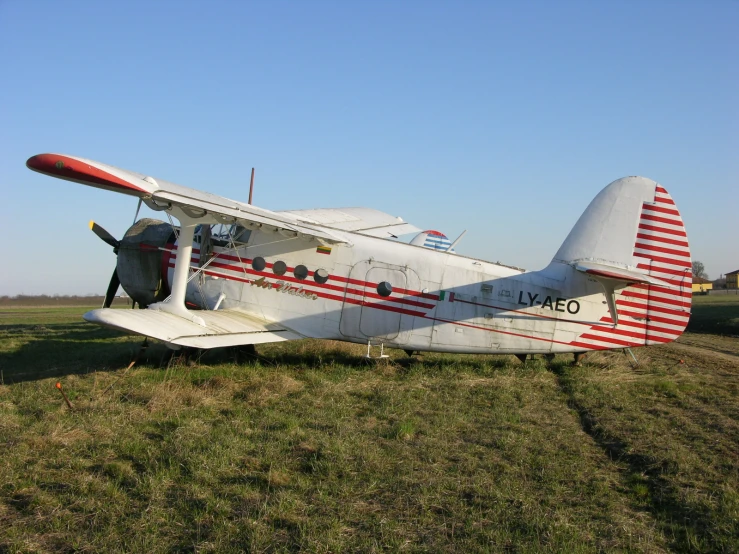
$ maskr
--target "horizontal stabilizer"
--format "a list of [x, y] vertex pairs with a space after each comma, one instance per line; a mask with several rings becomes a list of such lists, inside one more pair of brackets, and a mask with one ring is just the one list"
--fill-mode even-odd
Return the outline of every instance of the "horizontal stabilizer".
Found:
[[626, 287], [632, 284], [647, 284], [669, 286], [669, 283], [648, 275], [628, 270], [615, 266], [590, 262], [582, 262], [574, 264], [575, 269], [593, 278], [599, 282], [603, 288], [610, 314], [615, 326], [618, 324], [618, 315], [615, 291]]
[[203, 326], [168, 312], [153, 310], [98, 309], [86, 313], [83, 318], [89, 322], [131, 333], [150, 337], [172, 345], [206, 349], [220, 347], [276, 342], [303, 338], [302, 336], [278, 324], [265, 322], [235, 310], [197, 311], [197, 315], [205, 322]]
[[646, 274], [628, 270], [615, 266], [589, 262], [580, 262], [574, 265], [575, 269], [596, 278], [610, 279], [616, 281], [622, 281], [624, 285], [637, 283], [669, 286], [669, 283]]

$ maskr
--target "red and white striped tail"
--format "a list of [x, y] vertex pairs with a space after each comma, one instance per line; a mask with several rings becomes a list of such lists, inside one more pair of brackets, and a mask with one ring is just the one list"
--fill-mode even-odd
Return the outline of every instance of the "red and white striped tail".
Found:
[[690, 316], [692, 289], [692, 266], [687, 236], [681, 216], [670, 194], [659, 184], [654, 183], [654, 201], [644, 201], [641, 207], [633, 250], [632, 262], [639, 272], [661, 280], [665, 285], [643, 284], [632, 284], [620, 290], [615, 297], [619, 320], [615, 327], [610, 316], [602, 317], [599, 324], [592, 327], [572, 342], [573, 346], [597, 350], [667, 343], [679, 337], [686, 327]]

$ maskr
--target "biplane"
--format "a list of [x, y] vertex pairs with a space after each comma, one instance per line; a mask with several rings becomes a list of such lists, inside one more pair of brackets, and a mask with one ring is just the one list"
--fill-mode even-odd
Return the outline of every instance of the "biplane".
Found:
[[[587, 351], [636, 347], [671, 342], [683, 332], [689, 319], [691, 303], [691, 261], [686, 231], [679, 211], [665, 187], [644, 177], [625, 177], [610, 183], [594, 198], [545, 268], [531, 272], [454, 253], [451, 241], [436, 231], [424, 231], [396, 216], [368, 208], [336, 208], [272, 211], [79, 157], [42, 153], [27, 160], [28, 168], [50, 176], [132, 196], [168, 218], [169, 222], [146, 218], [135, 222], [119, 241], [93, 222], [90, 227], [117, 252], [117, 261], [103, 307], [84, 314], [86, 321], [159, 340], [174, 349], [185, 347], [204, 349], [275, 342], [309, 337], [367, 344], [368, 355], [391, 346], [408, 352], [507, 353], [516, 355], [574, 353], [576, 359]], [[141, 309], [111, 309], [110, 304], [120, 285]], [[401, 234], [420, 233], [409, 243], [395, 240]]]

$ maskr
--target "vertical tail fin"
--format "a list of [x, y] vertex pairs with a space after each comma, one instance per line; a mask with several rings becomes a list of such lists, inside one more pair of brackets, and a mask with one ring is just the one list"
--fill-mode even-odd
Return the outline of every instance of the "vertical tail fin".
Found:
[[577, 338], [573, 345], [588, 349], [606, 349], [671, 342], [683, 332], [690, 317], [692, 266], [687, 235], [680, 213], [666, 189], [652, 180], [640, 177], [626, 177], [611, 183], [591, 202], [554, 257], [553, 262], [566, 264], [602, 283], [610, 314]]

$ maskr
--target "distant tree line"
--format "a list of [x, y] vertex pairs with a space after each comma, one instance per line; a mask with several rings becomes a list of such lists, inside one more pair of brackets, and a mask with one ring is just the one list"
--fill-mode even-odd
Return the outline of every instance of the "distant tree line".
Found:
[[692, 261], [692, 273], [693, 277], [703, 278], [704, 279], [708, 279], [708, 275], [705, 270], [705, 267], [703, 263], [699, 261]]
[[[10, 307], [11, 306], [102, 306], [104, 295], [91, 294], [85, 295], [25, 295], [24, 294], [12, 296], [4, 295], [0, 296], [0, 306]], [[114, 304], [124, 305], [131, 301], [127, 298], [116, 298]]]

